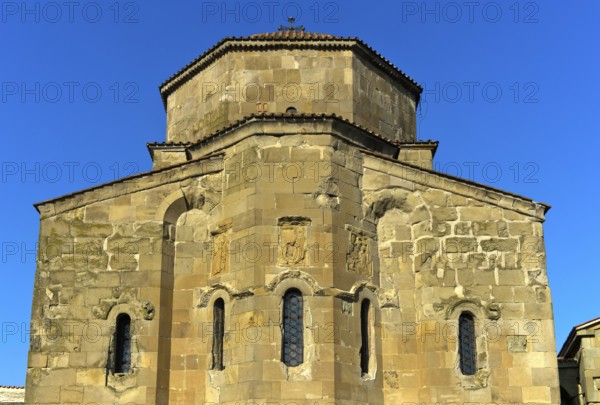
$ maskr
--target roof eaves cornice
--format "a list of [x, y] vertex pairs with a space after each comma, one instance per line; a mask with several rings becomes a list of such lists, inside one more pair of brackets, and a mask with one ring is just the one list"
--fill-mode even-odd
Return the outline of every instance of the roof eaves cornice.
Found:
[[413, 79], [363, 41], [357, 38], [351, 37], [323, 36], [311, 37], [307, 35], [295, 37], [275, 37], [261, 36], [239, 37], [226, 37], [186, 65], [162, 83], [159, 88], [165, 109], [168, 96], [197, 73], [217, 60], [226, 53], [235, 50], [253, 50], [287, 48], [328, 49], [338, 50], [347, 49], [352, 49], [371, 60], [376, 66], [409, 88], [419, 98], [423, 90], [421, 86]]

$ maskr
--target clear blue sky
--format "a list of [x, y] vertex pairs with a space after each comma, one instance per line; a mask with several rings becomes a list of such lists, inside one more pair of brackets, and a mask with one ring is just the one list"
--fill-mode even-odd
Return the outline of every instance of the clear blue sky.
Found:
[[0, 3], [1, 86], [0, 103], [0, 183], [4, 221], [0, 229], [0, 319], [2, 323], [0, 385], [24, 385], [28, 342], [27, 330], [30, 314], [39, 216], [31, 204], [151, 168], [145, 142], [165, 140], [165, 115], [157, 86], [177, 70], [224, 37], [274, 31], [287, 15], [294, 15], [308, 30], [361, 38], [426, 88], [419, 121], [419, 138], [440, 140], [436, 163], [438, 169], [502, 188], [552, 205], [545, 224], [548, 272], [553, 295], [557, 338], [559, 348], [572, 326], [600, 315], [597, 290], [600, 283], [600, 269], [592, 256], [600, 246], [596, 166], [598, 149], [599, 39], [600, 2], [526, 1], [433, 2], [409, 1], [264, 1], [250, 2], [216, 1], [80, 1], [75, 4], [66, 2], [4, 1]]

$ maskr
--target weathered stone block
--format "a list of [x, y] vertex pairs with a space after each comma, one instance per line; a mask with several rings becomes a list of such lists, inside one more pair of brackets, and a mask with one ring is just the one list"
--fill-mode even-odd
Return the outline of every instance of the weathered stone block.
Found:
[[496, 251], [515, 252], [517, 251], [518, 241], [515, 239], [508, 239], [493, 238], [481, 241], [481, 246], [482, 250], [487, 252], [492, 251]]

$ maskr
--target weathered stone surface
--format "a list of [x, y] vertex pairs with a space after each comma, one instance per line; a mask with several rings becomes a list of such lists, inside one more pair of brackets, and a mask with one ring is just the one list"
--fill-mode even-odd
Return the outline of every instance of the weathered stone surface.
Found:
[[24, 387], [6, 387], [0, 386], [0, 403], [23, 403], [24, 401], [25, 390]]
[[[170, 141], [203, 141], [195, 145], [173, 144], [151, 146], [154, 171], [39, 205], [41, 219], [26, 397], [29, 404], [79, 403], [192, 404], [283, 403], [312, 405], [331, 402], [350, 405], [419, 403], [558, 403], [552, 314], [541, 223], [545, 206], [513, 195], [431, 171], [435, 143], [415, 143], [416, 99], [400, 76], [390, 75], [383, 60], [371, 61], [362, 45], [350, 48], [310, 47], [299, 39], [275, 49], [257, 39], [252, 49], [228, 49], [185, 73], [182, 85], [167, 91], [167, 136]], [[475, 370], [473, 374], [461, 373], [457, 323], [466, 312], [474, 318]], [[117, 369], [117, 327], [130, 318], [131, 354], [128, 370]], [[298, 365], [283, 363], [283, 339], [302, 334]], [[336, 100], [308, 100], [305, 95], [326, 83], [334, 84]], [[282, 100], [282, 84], [293, 84], [304, 93], [297, 101]], [[284, 113], [291, 106], [298, 111], [284, 116], [260, 116], [235, 124], [238, 119], [255, 111]], [[369, 131], [334, 117], [302, 116], [311, 113], [334, 113], [364, 126]], [[283, 300], [289, 290], [302, 295], [291, 310]], [[235, 125], [210, 140], [203, 138], [230, 123]], [[223, 317], [222, 353], [218, 341]]]

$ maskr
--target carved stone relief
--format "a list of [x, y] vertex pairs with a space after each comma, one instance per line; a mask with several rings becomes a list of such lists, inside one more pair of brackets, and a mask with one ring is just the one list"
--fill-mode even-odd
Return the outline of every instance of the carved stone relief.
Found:
[[307, 229], [310, 224], [310, 219], [302, 217], [285, 217], [278, 220], [279, 229], [278, 260], [277, 262], [278, 266], [289, 266], [304, 265], [306, 260], [307, 242]]
[[365, 236], [351, 232], [350, 237], [349, 249], [347, 255], [347, 270], [357, 273], [364, 276], [369, 277], [372, 275], [372, 264], [369, 243], [369, 239]]
[[228, 273], [229, 271], [229, 261], [230, 239], [230, 234], [229, 229], [225, 229], [213, 235], [212, 246], [213, 253], [211, 263], [211, 276], [213, 277]]

